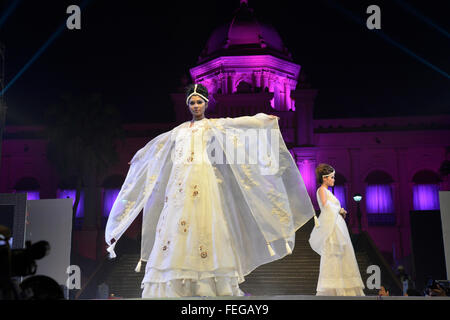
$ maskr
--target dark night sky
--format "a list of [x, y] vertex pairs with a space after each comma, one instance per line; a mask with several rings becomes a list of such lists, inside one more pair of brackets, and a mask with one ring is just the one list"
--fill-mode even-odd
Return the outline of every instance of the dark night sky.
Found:
[[[161, 122], [174, 120], [169, 95], [180, 83], [180, 77], [196, 64], [198, 56], [215, 28], [231, 20], [235, 9], [240, 5], [238, 0], [216, 1], [137, 1], [91, 0], [82, 13], [82, 29], [78, 31], [65, 30], [7, 91], [5, 97], [8, 105], [7, 124], [14, 125], [39, 124], [42, 120], [42, 110], [57, 100], [61, 93], [102, 93], [106, 102], [113, 103], [121, 109], [124, 122]], [[330, 4], [337, 3], [365, 21], [367, 5], [376, 4], [381, 7], [382, 31], [396, 41], [445, 72], [450, 74], [450, 39], [418, 18], [403, 9], [393, 1], [340, 1], [336, 0], [294, 1], [263, 1], [249, 0], [249, 6], [254, 9], [259, 21], [271, 24], [276, 28], [297, 64], [304, 68], [313, 87], [319, 89], [315, 107], [315, 118], [373, 117], [407, 115], [450, 114], [450, 80], [379, 37], [365, 27], [356, 23]], [[0, 28], [0, 40], [6, 47], [6, 81], [10, 81], [67, 18], [66, 9], [70, 4], [80, 4], [82, 1], [50, 0], [23, 0]], [[450, 32], [448, 15], [450, 11], [449, 1], [406, 1], [437, 25]], [[13, 0], [2, 0], [0, 9], [4, 10]]]

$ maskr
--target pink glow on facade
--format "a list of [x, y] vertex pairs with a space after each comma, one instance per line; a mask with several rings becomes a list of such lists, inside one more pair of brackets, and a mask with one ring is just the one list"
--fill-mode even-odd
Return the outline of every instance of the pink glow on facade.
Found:
[[[414, 188], [414, 174], [425, 169], [437, 173], [442, 162], [448, 157], [446, 149], [450, 140], [450, 116], [442, 115], [368, 118], [350, 118], [314, 119], [314, 103], [318, 90], [297, 87], [301, 66], [294, 63], [275, 30], [269, 26], [253, 21], [246, 31], [244, 20], [238, 15], [234, 22], [218, 28], [213, 33], [199, 59], [199, 64], [190, 70], [193, 82], [205, 84], [210, 93], [212, 107], [218, 106], [212, 117], [232, 117], [244, 115], [253, 115], [258, 112], [272, 112], [280, 117], [279, 125], [305, 183], [313, 204], [317, 210], [315, 167], [320, 163], [330, 163], [345, 179], [345, 185], [335, 187], [334, 191], [341, 204], [349, 213], [349, 228], [357, 232], [356, 205], [351, 196], [356, 193], [361, 193], [362, 229], [368, 231], [381, 252], [392, 253], [394, 247], [399, 257], [409, 256], [410, 252], [410, 236], [409, 213], [413, 210], [438, 207], [436, 200], [436, 188]], [[0, 192], [14, 192], [14, 186], [24, 175], [33, 177], [40, 183], [40, 198], [67, 197], [57, 193], [58, 178], [45, 157], [46, 140], [40, 138], [43, 127], [6, 127], [6, 137], [3, 143], [2, 163], [0, 175]], [[105, 175], [125, 175], [129, 167], [128, 162], [135, 152], [153, 138], [148, 132], [165, 132], [192, 117], [186, 109], [184, 93], [173, 93], [171, 96], [177, 120], [172, 123], [149, 123], [125, 125], [125, 129], [133, 134], [123, 144], [117, 144], [121, 162]], [[387, 189], [366, 192], [365, 176], [373, 170], [383, 170], [391, 176], [394, 182], [390, 185], [390, 197]], [[395, 226], [374, 226], [369, 224], [368, 212], [379, 212], [380, 206], [385, 211], [395, 212]], [[92, 244], [96, 242], [97, 235], [88, 230], [81, 234], [82, 247], [95, 258], [95, 249]], [[97, 215], [106, 217], [116, 196], [115, 191], [105, 189], [103, 206]], [[450, 185], [448, 180], [439, 183], [439, 190], [450, 190]], [[83, 216], [83, 201], [80, 201], [77, 217]]]
[[306, 159], [307, 160], [298, 161], [297, 159], [297, 165], [306, 187], [309, 194], [313, 202], [313, 203], [317, 203], [316, 191], [317, 191], [316, 185], [315, 170], [315, 166], [314, 162], [310, 161]]
[[233, 94], [239, 92], [238, 88], [240, 83], [244, 82], [249, 88], [248, 92], [241, 93], [270, 92], [274, 94], [270, 104], [273, 109], [283, 111], [296, 109], [291, 98], [291, 91], [296, 90], [297, 82], [301, 66], [292, 62], [292, 57], [275, 28], [256, 19], [252, 8], [249, 8], [247, 3], [242, 3], [230, 22], [215, 29], [209, 38], [198, 60], [198, 65], [190, 70], [193, 81], [205, 85], [211, 94]]
[[219, 56], [236, 55], [236, 52], [246, 51], [246, 55], [250, 55], [250, 52], [259, 54], [268, 53], [278, 56], [286, 60], [292, 60], [292, 56], [288, 50], [284, 45], [282, 40], [276, 29], [272, 26], [257, 20], [255, 16], [252, 8], [249, 8], [247, 3], [241, 5], [235, 13], [231, 21], [216, 28], [212, 33], [199, 57], [198, 62], [200, 64], [212, 57]]
[[285, 111], [295, 109], [294, 102], [291, 98], [291, 91], [295, 90], [297, 83], [297, 79], [300, 72], [300, 66], [294, 63], [269, 55], [255, 55], [253, 56], [222, 56], [195, 67], [190, 70], [192, 78], [195, 83], [200, 83], [206, 86], [211, 93], [216, 94], [233, 94], [238, 93], [238, 87], [241, 82], [249, 84], [251, 91], [247, 93], [255, 92], [257, 90], [272, 92], [274, 96], [270, 103], [275, 110]]

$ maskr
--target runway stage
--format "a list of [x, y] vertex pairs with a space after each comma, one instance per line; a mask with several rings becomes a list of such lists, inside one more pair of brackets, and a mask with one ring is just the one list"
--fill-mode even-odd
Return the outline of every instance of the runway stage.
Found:
[[352, 297], [336, 296], [338, 297], [328, 296], [297, 295], [277, 295], [275, 296], [255, 296], [233, 297], [194, 297], [172, 298], [158, 298], [144, 299], [140, 298], [128, 299], [116, 299], [119, 300], [171, 300], [182, 301], [186, 300], [201, 301], [220, 301], [224, 300], [231, 301], [249, 301], [256, 300], [260, 301], [267, 300], [272, 300], [289, 301], [293, 300], [314, 301], [337, 300], [350, 301], [354, 300], [359, 301], [375, 301], [379, 300], [390, 301], [425, 301], [446, 300], [450, 300], [450, 297], [438, 297], [410, 296], [374, 296]]

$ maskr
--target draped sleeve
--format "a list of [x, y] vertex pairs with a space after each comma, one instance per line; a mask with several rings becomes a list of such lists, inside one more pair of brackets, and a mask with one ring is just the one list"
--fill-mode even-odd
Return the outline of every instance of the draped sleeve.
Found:
[[[238, 260], [238, 273], [245, 276], [260, 265], [279, 259], [293, 252], [295, 241], [295, 232], [314, 216], [315, 211], [303, 180], [295, 162], [285, 144], [279, 129], [277, 118], [262, 113], [252, 116], [229, 118], [205, 119], [209, 145], [213, 149], [208, 151], [209, 161], [216, 175], [221, 205], [231, 237], [230, 241]], [[105, 236], [111, 258], [115, 256], [114, 247], [118, 240], [143, 208], [144, 209], [142, 231], [141, 261], [148, 259], [154, 242], [155, 230], [164, 202], [164, 192], [173, 165], [171, 156], [174, 145], [174, 137], [178, 136], [180, 126], [159, 136], [151, 141], [133, 157], [129, 171], [118, 197], [112, 208], [105, 232]]]
[[105, 230], [105, 240], [108, 246], [107, 250], [111, 259], [116, 257], [114, 249], [119, 239], [135, 219], [144, 207], [150, 197], [161, 183], [164, 178], [161, 173], [167, 173], [166, 167], [170, 166], [170, 151], [173, 145], [173, 129], [156, 137], [149, 142], [141, 149], [137, 151], [130, 162], [130, 167], [124, 182], [110, 212]]
[[213, 163], [220, 185], [222, 205], [232, 233], [234, 246], [239, 255], [243, 274], [247, 274], [260, 265], [279, 259], [292, 252], [295, 242], [295, 231], [305, 224], [315, 213], [312, 203], [303, 180], [296, 164], [285, 144], [278, 126], [278, 119], [262, 113], [256, 115], [232, 118], [211, 119], [210, 124], [219, 149], [215, 151], [223, 154], [225, 163]]
[[320, 255], [322, 255], [325, 242], [330, 236], [336, 224], [336, 220], [339, 215], [339, 211], [341, 207], [339, 202], [337, 198], [333, 199], [328, 195], [329, 191], [326, 192], [327, 199], [325, 205], [322, 205], [319, 195], [319, 189], [316, 193], [318, 202], [321, 210], [318, 220], [319, 220], [319, 227], [314, 227], [310, 235], [309, 242], [311, 247], [314, 251]]
[[228, 117], [223, 119], [223, 124], [227, 127], [246, 129], [251, 128], [264, 128], [270, 126], [275, 119], [275, 118], [268, 115], [264, 113], [259, 113], [253, 116], [244, 116], [233, 118]]

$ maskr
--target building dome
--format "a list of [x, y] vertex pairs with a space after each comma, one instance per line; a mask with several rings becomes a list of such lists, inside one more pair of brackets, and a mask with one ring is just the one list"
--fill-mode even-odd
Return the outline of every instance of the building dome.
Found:
[[213, 59], [219, 56], [250, 55], [269, 54], [285, 60], [292, 61], [291, 55], [285, 47], [281, 38], [277, 31], [272, 26], [257, 21], [254, 14], [253, 9], [249, 8], [246, 1], [241, 1], [241, 5], [235, 12], [232, 21], [215, 29], [208, 40], [206, 45], [199, 57], [198, 64]]

